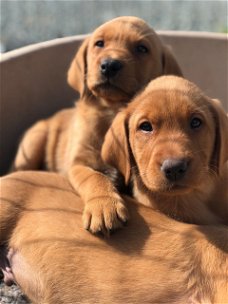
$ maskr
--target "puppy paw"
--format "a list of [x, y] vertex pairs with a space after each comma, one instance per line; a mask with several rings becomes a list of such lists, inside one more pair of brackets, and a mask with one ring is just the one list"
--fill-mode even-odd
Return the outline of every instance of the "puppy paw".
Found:
[[97, 201], [91, 201], [86, 203], [85, 208], [83, 214], [83, 224], [84, 228], [95, 234], [96, 233], [102, 233], [105, 235], [109, 235], [111, 231], [122, 227], [126, 223], [129, 217], [128, 211], [123, 202], [121, 198], [110, 198], [105, 199], [101, 199]]

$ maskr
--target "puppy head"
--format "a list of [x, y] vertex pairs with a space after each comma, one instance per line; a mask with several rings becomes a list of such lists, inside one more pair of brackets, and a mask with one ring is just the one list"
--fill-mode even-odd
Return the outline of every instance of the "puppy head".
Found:
[[180, 69], [175, 59], [168, 49], [163, 45], [155, 32], [141, 19], [134, 17], [118, 17], [104, 24], [95, 30], [93, 34], [88, 38], [84, 42], [77, 53], [70, 67], [68, 74], [68, 83], [82, 95], [87, 90], [94, 95], [101, 98], [108, 103], [117, 102], [127, 102], [144, 86], [152, 79], [164, 74], [170, 74], [181, 75]]
[[102, 156], [105, 161], [116, 168], [124, 175], [127, 184], [132, 171], [139, 177], [147, 188], [153, 192], [178, 195], [206, 187], [213, 176], [218, 175], [228, 158], [228, 119], [218, 102], [212, 100], [205, 96], [195, 85], [184, 79], [173, 76], [163, 76], [151, 82], [141, 94], [122, 112], [118, 114], [106, 136], [102, 151]]

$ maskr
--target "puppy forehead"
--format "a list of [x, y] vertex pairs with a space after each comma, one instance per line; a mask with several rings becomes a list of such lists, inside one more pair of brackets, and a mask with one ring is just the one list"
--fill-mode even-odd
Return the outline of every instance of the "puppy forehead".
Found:
[[154, 88], [151, 90], [147, 90], [139, 96], [132, 104], [132, 111], [131, 111], [133, 119], [132, 120], [136, 121], [140, 119], [147, 119], [155, 121], [165, 120], [169, 121], [172, 120], [185, 119], [192, 115], [196, 113], [204, 115], [209, 115], [208, 104], [204, 96], [200, 95], [195, 96], [194, 92], [184, 90], [176, 88], [171, 89], [163, 88]]
[[145, 21], [139, 18], [135, 17], [129, 17], [131, 16], [127, 17], [119, 17], [105, 23], [96, 29], [93, 34], [93, 37], [101, 36], [105, 36], [108, 40], [109, 37], [113, 39], [117, 39], [118, 38], [123, 37], [123, 39], [127, 39], [124, 37], [130, 38], [131, 36], [139, 39], [145, 36], [146, 37], [155, 34], [153, 30], [149, 27]]

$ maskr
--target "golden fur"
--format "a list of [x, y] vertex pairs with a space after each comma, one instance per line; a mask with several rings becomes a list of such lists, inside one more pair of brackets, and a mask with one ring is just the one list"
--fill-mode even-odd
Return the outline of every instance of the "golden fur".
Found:
[[[141, 19], [134, 17], [119, 17], [102, 25], [89, 37], [84, 41], [73, 60], [68, 73], [68, 82], [76, 90], [80, 92], [81, 99], [76, 103], [76, 109], [63, 110], [46, 120], [39, 121], [27, 131], [19, 147], [14, 164], [15, 170], [36, 170], [44, 166], [48, 171], [60, 172], [66, 176], [85, 203], [83, 218], [84, 227], [92, 232], [104, 231], [117, 228], [128, 219], [128, 213], [120, 196], [112, 183], [106, 176], [107, 167], [101, 159], [100, 152], [104, 136], [114, 117], [121, 107], [125, 106], [127, 102], [152, 79], [164, 74], [172, 74], [181, 75], [180, 68], [169, 50], [163, 45], [154, 31]], [[103, 61], [111, 59], [117, 61], [121, 69], [113, 76], [108, 78], [101, 73], [101, 68]]]
[[[224, 196], [228, 194], [225, 188], [225, 169], [224, 165], [227, 160], [227, 118], [218, 101], [214, 101], [207, 97], [194, 85], [186, 80], [172, 76], [160, 78], [152, 82], [125, 110], [118, 114], [106, 136], [102, 152], [103, 157], [123, 173], [127, 183], [131, 176], [138, 202], [126, 196], [122, 197], [129, 211], [131, 220], [125, 229], [109, 238], [98, 238], [84, 231], [80, 225], [83, 208], [82, 202], [66, 179], [54, 173], [36, 172], [16, 172], [1, 179], [0, 254], [7, 255], [14, 279], [18, 283], [29, 298], [35, 303], [56, 304], [85, 303], [113, 303], [117, 304], [156, 303], [180, 304], [184, 303], [219, 304], [228, 302], [228, 227], [217, 224], [220, 219], [226, 220], [227, 201]], [[191, 159], [190, 165], [184, 177], [169, 186], [158, 168], [168, 156]], [[196, 129], [190, 127], [194, 117], [201, 118], [202, 125]], [[153, 127], [153, 131], [145, 131], [142, 127], [142, 122], [149, 122]], [[189, 222], [196, 222], [209, 225], [193, 225], [174, 220], [169, 216]], [[2, 263], [3, 272], [10, 274], [6, 264]], [[162, 214], [159, 210], [169, 215]]]
[[[192, 83], [182, 78], [174, 76], [162, 76], [151, 82], [142, 93], [138, 95], [128, 107], [117, 115], [110, 129], [107, 133], [103, 147], [102, 154], [106, 162], [119, 169], [124, 176], [127, 184], [132, 177], [135, 198], [140, 202], [161, 211], [175, 219], [189, 223], [202, 224], [211, 224], [221, 222], [228, 224], [228, 168], [227, 164], [228, 156], [228, 119], [218, 100], [213, 100], [206, 96]], [[173, 176], [174, 180], [170, 179], [170, 171], [163, 171], [164, 165], [168, 163], [178, 163], [184, 164], [184, 174], [178, 171], [179, 177]], [[202, 122], [198, 127], [192, 127], [196, 123]]]
[[54, 173], [40, 172], [16, 172], [1, 179], [1, 212], [0, 223], [1, 227], [0, 244], [5, 244], [10, 248], [8, 256], [15, 279], [25, 293], [34, 303], [61, 304], [113, 303], [117, 304], [160, 303], [179, 304], [188, 303], [215, 304], [228, 303], [228, 229], [224, 226], [196, 226], [175, 221], [166, 216], [140, 204], [128, 197], [123, 197], [130, 213], [131, 220], [126, 228], [106, 239], [94, 236], [81, 228], [81, 219], [83, 204], [66, 179]]

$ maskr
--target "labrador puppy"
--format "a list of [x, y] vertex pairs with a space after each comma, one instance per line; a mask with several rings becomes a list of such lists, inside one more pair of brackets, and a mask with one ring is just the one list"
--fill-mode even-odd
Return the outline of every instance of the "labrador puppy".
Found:
[[175, 219], [189, 223], [202, 224], [211, 224], [221, 222], [228, 224], [228, 168], [227, 164], [228, 156], [228, 119], [218, 100], [214, 100], [204, 95], [196, 85], [180, 77], [172, 76], [162, 76], [151, 82], [142, 93], [138, 95], [130, 105], [116, 116], [111, 127], [106, 136], [102, 151], [102, 155], [105, 161], [119, 170], [124, 175], [126, 184], [131, 180], [133, 184], [134, 197], [140, 202], [162, 212]]
[[83, 218], [84, 227], [94, 233], [101, 231], [105, 232], [120, 227], [128, 218], [128, 213], [123, 201], [117, 191], [115, 186], [107, 176], [109, 170], [101, 158], [100, 152], [104, 136], [117, 112], [128, 103], [135, 94], [140, 90], [152, 79], [164, 74], [170, 74], [181, 75], [181, 71], [176, 61], [171, 53], [162, 43], [154, 31], [141, 19], [134, 17], [119, 17], [108, 22], [99, 27], [83, 42], [71, 64], [68, 74], [68, 82], [76, 91], [80, 92], [81, 99], [76, 103], [76, 108], [61, 111], [50, 118], [38, 122], [27, 131], [20, 144], [14, 163], [15, 170], [37, 170], [43, 167], [47, 170], [62, 173], [68, 178], [75, 189], [85, 203]]
[[[0, 205], [1, 211], [0, 224], [1, 228], [0, 241], [0, 252], [5, 256], [5, 262], [2, 266], [7, 278], [16, 282], [33, 303], [58, 304], [79, 304], [98, 303], [103, 304], [112, 303], [119, 304], [126, 303], [130, 304], [167, 303], [173, 304], [194, 303], [228, 303], [228, 230], [226, 226], [198, 226], [179, 222], [139, 203], [128, 197], [123, 197], [131, 217], [129, 224], [121, 233], [113, 234], [112, 238], [100, 238], [89, 233], [81, 227], [81, 219], [83, 204], [67, 180], [59, 174], [44, 172], [17, 172], [2, 178], [1, 183], [1, 196]], [[145, 204], [151, 199], [150, 189], [144, 194]]]

